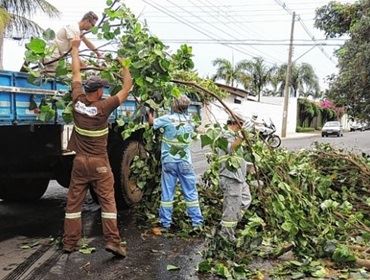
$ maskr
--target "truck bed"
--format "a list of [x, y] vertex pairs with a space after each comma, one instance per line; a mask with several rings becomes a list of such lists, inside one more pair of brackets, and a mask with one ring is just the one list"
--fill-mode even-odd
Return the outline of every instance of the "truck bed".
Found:
[[[19, 125], [42, 124], [51, 124], [55, 123], [60, 124], [64, 124], [62, 116], [63, 110], [56, 110], [56, 115], [55, 119], [48, 122], [44, 122], [38, 119], [38, 114], [34, 110], [30, 110], [30, 104], [34, 101], [38, 108], [43, 98], [50, 96], [55, 96], [56, 98], [60, 98], [69, 91], [69, 86], [61, 82], [53, 80], [46, 81], [39, 86], [33, 84], [28, 81], [28, 76], [26, 73], [7, 71], [0, 71], [0, 126]], [[129, 113], [133, 113], [136, 107], [135, 100], [130, 96], [123, 104], [114, 111], [110, 117], [110, 122], [114, 122], [116, 118]], [[109, 90], [107, 87], [106, 92], [108, 97]]]

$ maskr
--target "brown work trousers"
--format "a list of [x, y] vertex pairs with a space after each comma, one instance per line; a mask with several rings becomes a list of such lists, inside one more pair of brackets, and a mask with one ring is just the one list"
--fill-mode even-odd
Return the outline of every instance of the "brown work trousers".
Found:
[[78, 241], [80, 240], [82, 228], [81, 223], [81, 208], [90, 184], [97, 195], [101, 207], [103, 232], [106, 243], [116, 245], [121, 241], [117, 224], [117, 213], [114, 192], [114, 179], [109, 162], [108, 157], [101, 157], [82, 155], [76, 155], [73, 165], [66, 209], [66, 216], [64, 224], [64, 237], [63, 242], [66, 247], [76, 247]]

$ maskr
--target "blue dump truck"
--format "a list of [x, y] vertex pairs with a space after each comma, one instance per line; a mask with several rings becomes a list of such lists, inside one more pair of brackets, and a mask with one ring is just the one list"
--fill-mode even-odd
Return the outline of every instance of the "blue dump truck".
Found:
[[[51, 95], [60, 99], [69, 89], [68, 85], [55, 81], [48, 81], [39, 86], [29, 83], [27, 74], [18, 72], [0, 71], [0, 143], [2, 150], [0, 157], [0, 199], [15, 201], [30, 201], [40, 199], [45, 192], [50, 180], [55, 180], [62, 186], [68, 189], [74, 153], [66, 150], [67, 143], [74, 125], [67, 125], [63, 122], [62, 111], [58, 110], [53, 120], [45, 122], [39, 120], [38, 115], [34, 110], [30, 110], [31, 103], [39, 106], [44, 98]], [[117, 204], [121, 206], [136, 203], [141, 200], [143, 193], [130, 173], [130, 166], [135, 156], [146, 157], [147, 153], [142, 144], [140, 131], [124, 141], [115, 120], [123, 115], [129, 115], [135, 111], [136, 105], [134, 98], [130, 97], [110, 116], [110, 126], [108, 140], [108, 153], [115, 179], [115, 190]], [[194, 103], [191, 107], [191, 113], [199, 113], [201, 105]]]

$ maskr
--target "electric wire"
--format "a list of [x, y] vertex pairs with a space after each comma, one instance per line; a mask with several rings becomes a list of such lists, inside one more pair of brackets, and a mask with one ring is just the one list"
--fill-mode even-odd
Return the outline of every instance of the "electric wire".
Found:
[[[195, 26], [190, 24], [186, 21], [185, 21], [178, 17], [175, 17], [169, 10], [162, 6], [157, 4], [158, 5], [155, 5], [150, 2], [146, 0], [142, 0], [143, 2], [157, 10], [161, 11], [166, 14], [170, 17], [175, 19], [175, 20], [184, 24], [194, 30], [195, 30], [200, 33], [211, 39], [213, 39], [217, 41], [217, 38], [212, 37], [210, 34]], [[231, 49], [235, 50], [248, 56], [253, 57], [252, 55], [234, 46], [226, 44], [220, 43], [220, 44], [225, 46]]]
[[[253, 49], [258, 52], [262, 54], [266, 57], [270, 57], [268, 58], [275, 60], [273, 61], [277, 61], [281, 63], [281, 60], [278, 59], [252, 46], [249, 46]], [[230, 26], [230, 24], [228, 24], [228, 26], [230, 29], [230, 31], [234, 31], [237, 35], [238, 34], [242, 36], [246, 36], [238, 30], [242, 30], [242, 28], [240, 28], [240, 25], [234, 25], [239, 27], [238, 28], [238, 29], [236, 29]], [[235, 39], [237, 39], [238, 38], [234, 36], [229, 34], [228, 32], [225, 33], [230, 35], [229, 36]], [[223, 15], [223, 14], [224, 13], [220, 14], [220, 15], [226, 18], [228, 18], [228, 17]], [[191, 0], [189, 1], [192, 3], [195, 3]], [[207, 0], [206, 1], [209, 3], [209, 1]], [[198, 7], [196, 4], [195, 7]], [[274, 64], [273, 62], [272, 64]]]
[[[303, 21], [301, 20], [299, 15], [297, 15], [297, 20], [301, 25], [303, 29], [311, 39], [314, 42], [316, 42], [316, 40], [312, 33], [309, 30]], [[280, 0], [274, 0], [277, 4], [283, 8], [288, 14], [292, 15], [293, 13], [293, 11], [292, 10], [288, 8], [286, 4]], [[336, 65], [336, 63], [330, 55], [326, 52], [322, 46], [318, 44], [317, 46], [322, 53], [335, 65]]]
[[[207, 21], [202, 18], [200, 18], [204, 23], [210, 26], [210, 27], [223, 33], [230, 37], [235, 38], [237, 38], [229, 33], [231, 32], [225, 31], [223, 30], [225, 29], [216, 26], [207, 22]], [[182, 9], [181, 6], [179, 6], [175, 4], [169, 0], [165, 0], [168, 2]], [[261, 56], [259, 55], [254, 53], [252, 57]], [[188, 12], [189, 14], [195, 16], [192, 13], [184, 9], [183, 10]], [[275, 63], [267, 60], [265, 61], [269, 63], [271, 64], [273, 64]], [[254, 49], [260, 53], [262, 53], [257, 49], [252, 47], [250, 48]], [[194, 3], [192, 1], [192, 0], [189, 1], [194, 5]], [[276, 59], [272, 57], [273, 60], [277, 60]], [[250, 52], [249, 50], [246, 51]], [[244, 47], [243, 49], [245, 50]], [[271, 56], [270, 57], [271, 59]]]

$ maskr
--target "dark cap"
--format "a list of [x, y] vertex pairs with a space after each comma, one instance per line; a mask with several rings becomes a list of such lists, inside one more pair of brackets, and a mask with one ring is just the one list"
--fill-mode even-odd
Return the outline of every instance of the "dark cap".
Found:
[[84, 88], [86, 93], [93, 92], [105, 86], [108, 86], [108, 82], [105, 80], [104, 80], [97, 76], [91, 76], [88, 80], [84, 81]]

